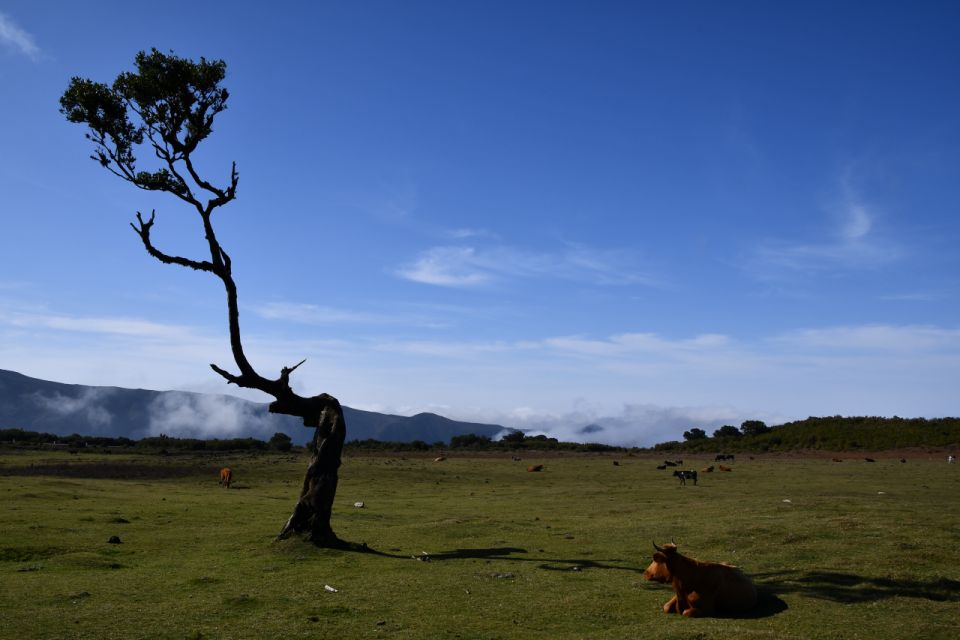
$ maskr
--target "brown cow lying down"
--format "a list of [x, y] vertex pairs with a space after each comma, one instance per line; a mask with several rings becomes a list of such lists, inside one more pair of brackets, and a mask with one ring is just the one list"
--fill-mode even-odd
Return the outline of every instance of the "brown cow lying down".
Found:
[[756, 589], [750, 579], [737, 567], [721, 563], [700, 561], [680, 555], [675, 544], [666, 544], [661, 548], [654, 543], [655, 552], [651, 563], [643, 575], [648, 580], [663, 583], [670, 582], [676, 595], [663, 606], [664, 613], [676, 612], [686, 616], [696, 616], [747, 611], [757, 605]]

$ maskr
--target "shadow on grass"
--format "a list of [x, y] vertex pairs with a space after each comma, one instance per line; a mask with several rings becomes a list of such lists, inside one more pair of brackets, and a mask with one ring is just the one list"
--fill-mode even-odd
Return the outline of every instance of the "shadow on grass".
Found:
[[587, 559], [546, 558], [541, 556], [528, 556], [527, 549], [512, 547], [496, 547], [492, 548], [474, 548], [458, 549], [429, 555], [430, 560], [441, 561], [447, 560], [466, 559], [502, 560], [517, 562], [529, 562], [540, 563], [538, 568], [553, 571], [579, 571], [589, 569], [621, 570], [642, 573], [642, 568], [633, 567], [614, 564], [623, 561], [619, 560], [598, 561]]
[[757, 583], [777, 594], [799, 594], [846, 604], [875, 602], [894, 597], [904, 597], [943, 602], [960, 602], [960, 581], [943, 578], [925, 581], [921, 580], [880, 578], [838, 572], [820, 571], [805, 572], [795, 571], [763, 573], [753, 576]]

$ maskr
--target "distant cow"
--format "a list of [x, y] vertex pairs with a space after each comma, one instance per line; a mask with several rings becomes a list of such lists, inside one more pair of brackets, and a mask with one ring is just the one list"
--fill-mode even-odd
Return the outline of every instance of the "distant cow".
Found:
[[871, 458], [864, 458], [865, 461], [871, 463], [875, 462], [875, 459]]
[[750, 579], [737, 567], [721, 563], [700, 561], [680, 555], [675, 544], [666, 544], [661, 548], [654, 543], [653, 561], [645, 571], [644, 576], [647, 580], [663, 583], [671, 583], [675, 595], [663, 607], [664, 613], [678, 613], [687, 617], [748, 611], [757, 605], [756, 589]]
[[721, 464], [718, 468], [722, 472], [732, 472], [733, 470], [732, 468], [725, 466]]
[[446, 457], [442, 455], [437, 457], [434, 460], [434, 462], [442, 462], [446, 460]]
[[673, 472], [673, 476], [678, 477], [680, 481], [680, 485], [685, 485], [687, 479], [692, 479], [695, 486], [697, 485], [698, 475], [696, 470], [676, 470]]
[[956, 459], [955, 456], [951, 455], [948, 455], [947, 460], [948, 463], [954, 463]]
[[831, 459], [833, 460], [831, 461], [836, 462], [842, 462], [842, 459], [835, 457]]
[[540, 464], [536, 465], [528, 466], [527, 471], [530, 472], [540, 472], [544, 469], [544, 465]]
[[613, 466], [619, 466], [619, 461], [615, 460], [613, 462]]
[[902, 463], [906, 463], [908, 461], [904, 458], [900, 458], [900, 462]]
[[225, 467], [220, 470], [220, 475], [219, 484], [225, 488], [229, 489], [232, 481], [232, 472], [230, 468]]
[[717, 454], [715, 458], [715, 462], [728, 460], [733, 461], [735, 460], [735, 454]]
[[711, 473], [714, 471], [714, 467], [715, 466], [711, 465], [701, 470], [703, 471], [700, 472], [707, 473]]
[[667, 465], [663, 464], [662, 465], [658, 465], [656, 468], [659, 470], [665, 470], [667, 467]]
[[665, 466], [671, 467], [678, 466], [676, 462], [670, 461], [666, 461], [665, 459], [664, 464]]

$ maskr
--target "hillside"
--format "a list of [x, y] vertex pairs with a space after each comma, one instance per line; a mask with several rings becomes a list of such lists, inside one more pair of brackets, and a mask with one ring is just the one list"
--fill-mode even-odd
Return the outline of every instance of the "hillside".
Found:
[[[253, 437], [266, 440], [277, 431], [285, 433], [300, 445], [312, 437], [312, 430], [304, 428], [298, 418], [268, 413], [267, 404], [253, 402], [227, 395], [90, 386], [53, 382], [29, 377], [13, 371], [0, 370], [0, 428], [16, 428], [59, 435], [79, 434], [95, 436], [125, 437], [136, 439], [163, 434], [180, 437], [201, 438]], [[359, 410], [344, 406], [349, 441], [370, 439], [402, 441], [448, 442], [454, 436], [472, 433], [492, 437], [504, 430], [503, 426], [455, 421], [435, 414], [423, 413], [409, 417]]]
[[682, 442], [667, 442], [656, 445], [655, 449], [665, 451], [710, 452], [758, 452], [809, 449], [831, 451], [877, 451], [919, 447], [928, 448], [941, 448], [960, 447], [960, 418], [950, 417], [939, 418], [833, 417], [812, 417], [768, 428], [765, 432], [749, 435], [699, 438]]

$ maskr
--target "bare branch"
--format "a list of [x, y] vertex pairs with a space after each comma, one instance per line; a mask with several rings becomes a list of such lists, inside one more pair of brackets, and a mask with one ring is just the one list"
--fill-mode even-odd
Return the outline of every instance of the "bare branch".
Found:
[[141, 212], [137, 212], [136, 216], [139, 225], [132, 223], [129, 224], [140, 237], [145, 247], [149, 254], [165, 264], [176, 264], [196, 270], [210, 272], [216, 272], [212, 263], [204, 261], [197, 261], [177, 256], [171, 256], [160, 251], [153, 246], [150, 236], [151, 230], [155, 220], [155, 210], [152, 210], [149, 220], [144, 221]]

